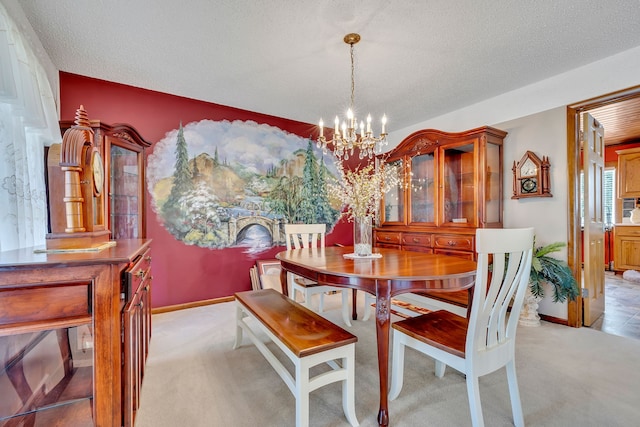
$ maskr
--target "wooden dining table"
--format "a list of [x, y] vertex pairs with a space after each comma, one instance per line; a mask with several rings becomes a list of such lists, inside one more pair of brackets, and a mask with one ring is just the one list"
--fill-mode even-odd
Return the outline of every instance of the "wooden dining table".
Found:
[[288, 295], [287, 273], [292, 273], [320, 283], [364, 291], [376, 296], [376, 326], [380, 395], [380, 405], [377, 419], [380, 426], [389, 426], [388, 393], [388, 373], [391, 306], [391, 298], [399, 294], [415, 291], [436, 290], [442, 292], [468, 289], [471, 293], [475, 279], [476, 263], [470, 260], [442, 254], [430, 254], [384, 248], [374, 248], [374, 254], [380, 254], [380, 258], [348, 258], [344, 256], [353, 253], [353, 246], [295, 249], [283, 251], [276, 255], [282, 267], [280, 276], [283, 294]]

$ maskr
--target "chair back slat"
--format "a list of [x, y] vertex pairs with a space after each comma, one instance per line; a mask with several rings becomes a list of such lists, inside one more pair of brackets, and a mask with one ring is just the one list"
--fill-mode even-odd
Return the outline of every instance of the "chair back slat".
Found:
[[476, 246], [478, 254], [477, 274], [469, 322], [470, 327], [467, 332], [466, 349], [467, 355], [480, 351], [487, 351], [502, 345], [513, 345], [518, 320], [529, 278], [533, 248], [533, 227], [524, 229], [478, 229]]
[[285, 230], [286, 246], [288, 250], [312, 247], [324, 247], [325, 245], [326, 224], [285, 224]]

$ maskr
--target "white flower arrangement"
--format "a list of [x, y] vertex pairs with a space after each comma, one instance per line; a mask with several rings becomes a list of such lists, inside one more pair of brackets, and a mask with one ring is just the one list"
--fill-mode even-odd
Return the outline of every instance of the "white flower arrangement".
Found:
[[327, 189], [329, 196], [347, 206], [347, 210], [343, 213], [350, 222], [355, 218], [375, 217], [384, 194], [401, 183], [398, 167], [387, 164], [381, 162], [377, 167], [373, 163], [369, 163], [363, 167], [359, 166], [354, 169], [345, 169], [342, 162], [337, 161], [336, 165], [339, 177], [327, 183]]

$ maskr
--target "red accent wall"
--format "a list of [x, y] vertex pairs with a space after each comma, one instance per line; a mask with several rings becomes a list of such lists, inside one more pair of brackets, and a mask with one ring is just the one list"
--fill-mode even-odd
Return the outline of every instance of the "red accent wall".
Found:
[[[184, 124], [204, 119], [217, 120], [249, 120], [273, 126], [302, 137], [317, 137], [317, 126], [309, 124], [239, 109], [72, 74], [60, 72], [60, 92], [61, 120], [74, 120], [76, 110], [83, 105], [90, 119], [95, 119], [107, 124], [126, 123], [136, 128], [145, 139], [154, 144], [163, 138], [167, 132], [177, 128], [180, 122]], [[152, 307], [162, 307], [228, 296], [238, 291], [251, 289], [249, 270], [257, 259], [271, 259], [285, 247], [278, 246], [254, 256], [243, 253], [244, 248], [233, 248], [214, 250], [184, 244], [177, 240], [162, 227], [150, 205], [150, 198], [147, 193], [146, 217], [147, 223], [147, 237], [152, 239], [152, 260], [153, 280]], [[352, 245], [352, 225], [344, 222], [338, 224], [327, 237], [327, 245], [339, 244]], [[153, 152], [153, 145], [148, 152]]]

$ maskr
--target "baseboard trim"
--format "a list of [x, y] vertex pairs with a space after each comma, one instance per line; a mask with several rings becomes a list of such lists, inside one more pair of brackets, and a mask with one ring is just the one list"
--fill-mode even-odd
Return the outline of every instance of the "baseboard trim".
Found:
[[568, 326], [568, 320], [566, 319], [559, 318], [552, 316], [541, 314], [539, 314], [539, 315], [541, 319], [552, 323], [561, 324], [567, 326]]
[[209, 305], [233, 301], [236, 297], [232, 296], [225, 297], [212, 299], [193, 302], [174, 305], [154, 308], [151, 309], [152, 314], [157, 314], [169, 312], [186, 309]]

